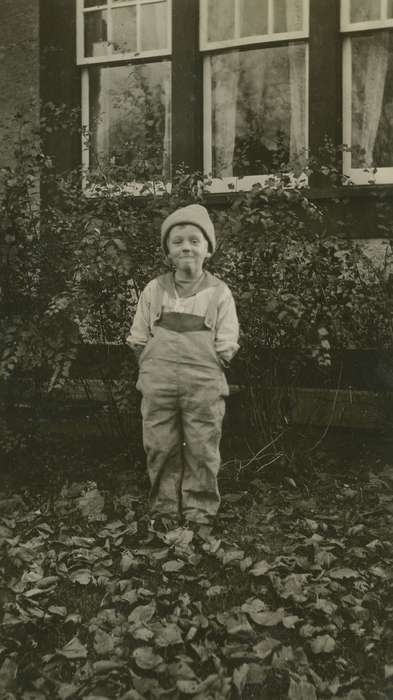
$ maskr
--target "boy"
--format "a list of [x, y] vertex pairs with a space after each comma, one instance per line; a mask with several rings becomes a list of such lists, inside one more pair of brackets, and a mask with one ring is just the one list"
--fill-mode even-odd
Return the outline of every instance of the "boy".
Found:
[[142, 394], [143, 439], [151, 488], [152, 515], [175, 521], [182, 516], [189, 522], [208, 523], [216, 515], [220, 502], [217, 479], [220, 462], [219, 446], [225, 406], [224, 396], [228, 395], [228, 387], [223, 370], [237, 351], [239, 327], [233, 297], [227, 285], [203, 269], [204, 261], [213, 255], [216, 244], [214, 227], [206, 209], [197, 203], [176, 210], [165, 219], [161, 228], [161, 246], [174, 271], [152, 280], [142, 292], [127, 342], [138, 356], [139, 372], [137, 388]]

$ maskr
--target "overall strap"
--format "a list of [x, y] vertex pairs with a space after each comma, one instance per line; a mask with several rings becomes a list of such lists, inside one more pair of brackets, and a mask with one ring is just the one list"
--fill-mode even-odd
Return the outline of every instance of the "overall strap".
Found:
[[225, 288], [225, 284], [220, 281], [215, 287], [207, 308], [204, 322], [207, 327], [212, 330], [215, 328], [217, 317], [218, 305], [220, 298], [221, 298]]
[[164, 288], [161, 283], [165, 281], [170, 276], [170, 272], [155, 279], [155, 283], [152, 287], [151, 295], [150, 308], [150, 328], [152, 329], [153, 325], [161, 318], [162, 312], [163, 301], [164, 293]]

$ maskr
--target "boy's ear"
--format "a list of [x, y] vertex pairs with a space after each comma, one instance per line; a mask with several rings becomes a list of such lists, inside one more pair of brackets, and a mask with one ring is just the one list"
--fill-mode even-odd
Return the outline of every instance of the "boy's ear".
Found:
[[208, 259], [212, 257], [212, 254], [209, 250], [206, 254], [206, 259]]

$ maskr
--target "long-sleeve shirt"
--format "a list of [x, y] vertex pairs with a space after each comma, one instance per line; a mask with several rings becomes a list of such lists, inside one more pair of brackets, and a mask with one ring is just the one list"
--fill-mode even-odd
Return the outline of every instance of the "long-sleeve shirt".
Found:
[[219, 357], [225, 362], [230, 361], [238, 349], [239, 326], [234, 299], [230, 290], [224, 283], [220, 282], [210, 273], [204, 272], [201, 278], [196, 284], [184, 289], [177, 288], [173, 275], [157, 278], [148, 283], [140, 297], [129, 335], [125, 341], [134, 349], [138, 346], [144, 346], [154, 333], [154, 325], [155, 321], [152, 304], [158, 284], [163, 285], [162, 294], [162, 312], [182, 313], [205, 317], [212, 295], [216, 293], [218, 282], [220, 286], [220, 294], [217, 305], [217, 315], [214, 327], [214, 337], [215, 349]]

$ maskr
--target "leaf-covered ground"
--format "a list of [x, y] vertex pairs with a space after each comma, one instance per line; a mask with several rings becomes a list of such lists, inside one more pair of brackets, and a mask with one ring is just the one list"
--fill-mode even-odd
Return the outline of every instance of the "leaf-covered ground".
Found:
[[64, 700], [147, 699], [246, 700], [338, 698], [369, 700], [393, 698], [393, 465], [379, 462], [344, 472], [322, 463], [307, 480], [285, 477], [268, 480], [259, 475], [247, 483], [225, 478], [222, 510], [215, 527], [177, 528], [164, 532], [156, 529], [147, 512], [144, 470], [117, 473], [117, 464], [107, 465], [105, 478], [60, 483], [53, 491], [4, 491], [0, 499], [0, 697], [4, 700]]

